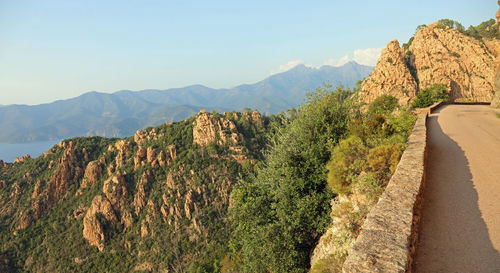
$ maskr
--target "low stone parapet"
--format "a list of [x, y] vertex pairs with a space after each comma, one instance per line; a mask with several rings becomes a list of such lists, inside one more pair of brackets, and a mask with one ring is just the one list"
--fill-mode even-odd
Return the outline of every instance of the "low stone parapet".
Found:
[[342, 272], [411, 272], [413, 257], [418, 236], [418, 226], [421, 218], [422, 196], [425, 183], [425, 169], [427, 138], [426, 122], [429, 114], [443, 104], [437, 102], [425, 111], [421, 111], [410, 136], [405, 150], [395, 172], [375, 207], [369, 212], [359, 235], [342, 268]]

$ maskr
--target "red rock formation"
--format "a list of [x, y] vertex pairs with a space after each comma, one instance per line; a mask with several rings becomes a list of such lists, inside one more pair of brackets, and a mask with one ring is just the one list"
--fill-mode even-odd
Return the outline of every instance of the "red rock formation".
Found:
[[387, 44], [386, 48], [382, 51], [376, 66], [370, 77], [364, 80], [362, 84], [362, 92], [360, 96], [362, 100], [367, 103], [371, 103], [376, 98], [381, 95], [391, 95], [397, 98], [400, 105], [408, 105], [412, 99], [416, 96], [417, 88], [417, 83], [406, 64], [406, 58], [404, 50], [400, 48], [399, 43], [396, 39]]
[[31, 156], [28, 154], [24, 155], [21, 158], [15, 157], [15, 161], [13, 162], [17, 163], [25, 161], [31, 159]]
[[359, 95], [362, 102], [370, 103], [379, 96], [385, 94], [393, 95], [397, 98], [400, 105], [408, 105], [415, 98], [418, 91], [429, 87], [437, 83], [448, 85], [451, 101], [479, 101], [488, 102], [492, 100], [494, 87], [495, 53], [489, 50], [494, 44], [498, 44], [497, 40], [483, 42], [465, 35], [457, 30], [434, 23], [417, 31], [411, 44], [405, 53], [396, 40], [388, 43], [386, 48], [382, 52], [375, 68], [371, 75], [363, 81]]
[[99, 177], [102, 173], [103, 172], [103, 168], [100, 162], [96, 160], [97, 161], [91, 161], [87, 166], [85, 170], [84, 178], [83, 179], [80, 187], [83, 188], [91, 187], [92, 185], [96, 183]]
[[193, 132], [193, 143], [198, 144], [201, 146], [207, 146], [212, 143], [217, 142], [218, 145], [222, 145], [226, 143], [228, 137], [232, 144], [236, 144], [242, 137], [237, 131], [237, 128], [233, 121], [223, 118], [218, 118], [205, 112], [201, 111], [197, 117], [194, 123]]
[[124, 207], [128, 196], [128, 192], [125, 183], [124, 177], [120, 174], [116, 174], [115, 176], [111, 177], [105, 181], [102, 190], [106, 197], [109, 201], [115, 211], [121, 211]]
[[83, 237], [92, 245], [98, 247], [99, 251], [103, 251], [105, 244], [105, 237], [103, 228], [102, 223], [98, 220], [98, 215], [102, 215], [106, 220], [113, 224], [117, 223], [118, 220], [113, 210], [112, 205], [108, 199], [98, 194], [92, 201], [92, 203], [85, 216], [83, 222]]
[[50, 179], [48, 190], [48, 194], [49, 200], [53, 202], [57, 202], [66, 195], [69, 185], [70, 181], [75, 181], [82, 177], [84, 171], [78, 166], [80, 162], [81, 163], [86, 164], [86, 162], [82, 162], [78, 157], [75, 145], [72, 141], [67, 142], [63, 142], [59, 145], [64, 148], [63, 156], [62, 156], [56, 169], [53, 176]]

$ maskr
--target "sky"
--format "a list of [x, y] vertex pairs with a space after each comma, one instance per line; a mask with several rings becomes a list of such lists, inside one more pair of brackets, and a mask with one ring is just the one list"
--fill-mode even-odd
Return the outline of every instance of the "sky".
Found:
[[302, 63], [310, 66], [339, 65], [351, 60], [368, 65], [374, 65], [381, 50], [390, 40], [397, 39], [403, 44], [413, 35], [418, 24], [430, 24], [442, 18], [455, 19], [467, 27], [495, 17], [498, 1], [480, 0], [360, 1], [296, 1], [292, 0], [282, 1], [204, 1], [92, 0], [78, 1], [0, 0], [0, 105], [15, 104], [39, 104], [72, 97], [91, 91], [111, 93], [120, 90], [164, 89], [200, 84], [215, 88], [227, 88], [246, 83], [253, 83]]

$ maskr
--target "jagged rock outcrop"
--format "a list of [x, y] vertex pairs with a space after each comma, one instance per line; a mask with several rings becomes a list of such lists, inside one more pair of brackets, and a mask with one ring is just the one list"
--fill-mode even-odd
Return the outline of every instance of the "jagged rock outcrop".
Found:
[[118, 219], [116, 216], [111, 203], [108, 199], [98, 194], [92, 201], [92, 203], [85, 216], [83, 220], [83, 237], [92, 245], [98, 247], [99, 251], [103, 251], [105, 244], [105, 238], [103, 226], [98, 217], [101, 216], [107, 221], [112, 224], [118, 223]]
[[15, 157], [15, 158], [14, 162], [17, 163], [25, 161], [31, 159], [31, 156], [29, 154], [25, 154], [27, 155], [24, 155], [19, 158], [20, 157]]
[[[120, 168], [123, 164], [125, 160], [127, 154], [131, 145], [131, 143], [126, 140], [121, 140], [117, 142], [116, 142], [114, 147], [117, 149], [118, 153], [116, 159], [116, 163], [118, 168]], [[113, 150], [115, 149], [111, 146], [109, 150]]]
[[48, 204], [50, 207], [52, 203], [57, 202], [67, 194], [70, 182], [74, 182], [81, 178], [84, 172], [80, 165], [84, 165], [88, 162], [84, 159], [88, 157], [86, 150], [77, 151], [73, 140], [68, 142], [61, 142], [58, 146], [64, 149], [63, 154], [48, 184], [48, 199], [51, 204]]
[[216, 144], [220, 145], [224, 145], [228, 138], [231, 144], [236, 144], [242, 137], [242, 135], [238, 133], [237, 128], [233, 121], [227, 119], [223, 117], [219, 118], [213, 115], [206, 113], [206, 111], [202, 110], [195, 120], [193, 130], [193, 143], [202, 146], [207, 146], [212, 143], [216, 142]]
[[35, 185], [34, 188], [34, 190], [31, 197], [32, 199], [36, 199], [42, 192], [42, 188], [43, 184], [41, 183], [44, 183], [40, 180], [38, 180]]
[[[157, 140], [163, 137], [165, 133], [157, 131], [156, 127], [155, 129], [154, 127], [153, 129], [149, 131], [143, 130], [139, 130], [135, 133], [134, 137], [134, 141], [138, 144], [137, 145], [141, 146], [143, 145], [145, 141]], [[167, 123], [167, 125], [171, 124], [172, 123]]]
[[[245, 118], [252, 124], [258, 127], [263, 125], [263, 121], [261, 116], [259, 112], [256, 110], [254, 110], [251, 114], [247, 112], [243, 112], [242, 115]], [[236, 114], [236, 119], [238, 118], [238, 114], [234, 113]]]
[[125, 183], [125, 178], [121, 174], [117, 174], [104, 181], [103, 189], [102, 190], [106, 197], [109, 201], [115, 211], [121, 211], [124, 207], [128, 196], [128, 192]]
[[147, 162], [150, 163], [154, 161], [152, 160], [155, 160], [156, 153], [153, 147], [148, 147], [147, 150]]
[[376, 66], [370, 77], [364, 80], [362, 86], [362, 100], [367, 103], [371, 102], [381, 95], [392, 95], [398, 99], [399, 104], [404, 105], [408, 105], [411, 99], [415, 97], [418, 89], [417, 82], [413, 76], [407, 64], [406, 56], [404, 51], [399, 45], [399, 43], [396, 39], [387, 44], [386, 48], [382, 50]]
[[[467, 36], [455, 29], [445, 27], [438, 22], [418, 30], [406, 52], [396, 40], [389, 42], [383, 51], [372, 74], [364, 80], [361, 87], [360, 98], [363, 102], [370, 103], [379, 96], [385, 94], [393, 95], [397, 98], [400, 105], [409, 105], [419, 91], [438, 83], [447, 85], [451, 101], [469, 101], [490, 102], [493, 98], [495, 67], [495, 52], [492, 52], [486, 44], [474, 38]], [[499, 42], [490, 40], [491, 45]]]
[[134, 201], [133, 203], [135, 210], [135, 214], [138, 215], [146, 204], [147, 192], [148, 194], [149, 188], [149, 183], [151, 178], [151, 174], [152, 173], [148, 172], [143, 174], [142, 178], [140, 180], [136, 185], [136, 193], [134, 197]]
[[80, 187], [83, 188], [91, 187], [94, 183], [95, 184], [100, 175], [102, 174], [103, 170], [103, 163], [104, 162], [95, 160], [90, 162], [89, 163], [85, 169], [85, 171], [83, 179]]

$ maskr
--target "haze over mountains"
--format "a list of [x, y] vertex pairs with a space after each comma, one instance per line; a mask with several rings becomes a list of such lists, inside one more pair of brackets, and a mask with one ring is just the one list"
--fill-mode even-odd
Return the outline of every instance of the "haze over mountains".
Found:
[[79, 136], [91, 136], [120, 137], [132, 135], [136, 130], [149, 126], [155, 126], [166, 122], [182, 120], [196, 113], [201, 109], [221, 111], [241, 110], [246, 107], [266, 113], [276, 113], [303, 104], [307, 91], [312, 91], [326, 83], [336, 86], [340, 83], [347, 87], [351, 87], [371, 73], [373, 67], [361, 65], [354, 62], [349, 62], [340, 67], [326, 66], [315, 68], [299, 65], [288, 71], [274, 75], [254, 84], [246, 84], [227, 89], [214, 89], [200, 85], [165, 90], [121, 91], [111, 94], [95, 92], [89, 92], [75, 98], [57, 101], [51, 103], [31, 106], [25, 105], [9, 105], [0, 107], [0, 143], [11, 143], [50, 140]]

